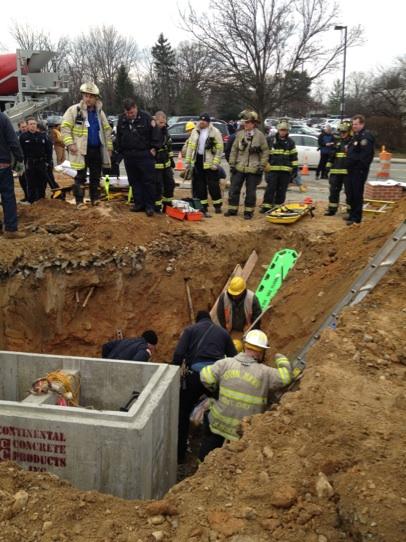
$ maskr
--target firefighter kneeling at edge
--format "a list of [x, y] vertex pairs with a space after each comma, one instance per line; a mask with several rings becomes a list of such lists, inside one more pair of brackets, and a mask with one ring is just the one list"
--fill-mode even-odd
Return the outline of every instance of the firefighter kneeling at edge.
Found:
[[264, 134], [256, 127], [258, 123], [258, 116], [256, 112], [245, 110], [240, 113], [240, 119], [244, 125], [244, 130], [239, 131], [236, 136], [231, 149], [229, 160], [231, 179], [231, 184], [229, 192], [229, 201], [228, 209], [224, 216], [236, 216], [238, 212], [241, 190], [245, 182], [246, 187], [246, 191], [244, 211], [244, 219], [250, 220], [253, 216], [256, 204], [256, 194], [257, 186], [260, 184], [263, 172], [268, 159], [268, 146]]
[[259, 330], [251, 330], [244, 339], [244, 351], [231, 358], [226, 358], [203, 368], [200, 373], [200, 378], [203, 385], [212, 392], [219, 391], [218, 400], [212, 399], [209, 412], [205, 414], [204, 427], [204, 435], [199, 453], [199, 460], [203, 461], [207, 454], [211, 451], [222, 446], [225, 440], [239, 440], [241, 420], [245, 417], [264, 412], [270, 401], [270, 393], [289, 385], [292, 380], [292, 369], [289, 360], [282, 354], [275, 354], [276, 370], [263, 364], [265, 352], [269, 347], [266, 334]]

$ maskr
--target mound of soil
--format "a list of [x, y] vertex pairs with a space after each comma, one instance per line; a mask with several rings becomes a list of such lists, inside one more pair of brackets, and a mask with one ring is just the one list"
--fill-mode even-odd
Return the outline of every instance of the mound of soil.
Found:
[[[405, 259], [401, 259], [361, 304], [344, 310], [336, 331], [326, 330], [307, 358], [308, 365], [302, 380], [265, 414], [244, 420], [243, 439], [213, 452], [190, 478], [173, 487], [164, 500], [153, 503], [126, 501], [94, 492], [81, 492], [51, 475], [24, 472], [13, 463], [0, 463], [0, 541], [148, 542], [153, 540], [258, 542], [271, 540], [314, 542], [357, 541], [400, 542], [406, 538], [405, 417], [405, 338], [406, 312]], [[263, 329], [269, 334], [273, 353], [280, 350], [292, 356], [297, 352], [405, 215], [405, 202], [400, 202], [393, 213], [366, 221], [361, 227], [346, 228], [340, 218], [329, 219], [318, 212], [315, 220], [305, 219], [288, 229], [271, 225], [258, 217], [248, 224], [242, 220], [217, 217], [198, 224], [179, 223], [165, 217], [149, 218], [128, 212], [124, 203], [78, 211], [65, 202], [45, 201], [22, 210], [21, 225], [31, 228], [29, 238], [12, 242], [0, 239], [2, 253], [0, 291], [0, 348], [82, 355], [98, 355], [101, 344], [121, 328], [127, 337], [153, 326], [161, 336], [156, 360], [168, 361], [183, 326], [189, 323], [183, 280], [188, 277], [196, 309], [210, 307], [236, 264], [245, 261], [254, 248], [260, 259], [248, 285], [256, 285], [276, 250], [293, 247], [302, 254], [263, 321]], [[92, 286], [95, 291], [84, 309], [81, 303]], [[76, 224], [71, 231], [57, 231], [68, 224]]]

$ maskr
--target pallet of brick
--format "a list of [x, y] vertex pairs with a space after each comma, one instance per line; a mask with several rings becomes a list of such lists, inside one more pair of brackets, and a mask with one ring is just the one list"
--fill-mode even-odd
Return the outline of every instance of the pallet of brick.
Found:
[[365, 184], [364, 195], [364, 199], [374, 200], [395, 201], [400, 200], [404, 196], [405, 192], [401, 184], [400, 184], [395, 181], [387, 180], [389, 181], [369, 181]]

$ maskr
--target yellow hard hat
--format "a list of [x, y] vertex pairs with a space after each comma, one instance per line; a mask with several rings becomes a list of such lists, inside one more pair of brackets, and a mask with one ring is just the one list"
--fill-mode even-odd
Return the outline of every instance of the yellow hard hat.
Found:
[[244, 343], [250, 348], [254, 350], [264, 350], [269, 348], [268, 340], [267, 336], [263, 331], [259, 330], [250, 330], [244, 338]]
[[187, 131], [191, 131], [192, 130], [196, 127], [194, 122], [192, 121], [188, 121], [185, 126], [185, 130]]
[[87, 82], [87, 83], [82, 84], [80, 88], [80, 92], [83, 93], [90, 94], [94, 95], [99, 96], [99, 89], [95, 84], [91, 82]]
[[230, 295], [237, 296], [244, 292], [246, 289], [246, 283], [244, 279], [244, 278], [237, 276], [232, 278], [228, 287], [227, 291]]
[[243, 342], [241, 340], [237, 339], [233, 339], [234, 346], [238, 353], [242, 352], [243, 348]]

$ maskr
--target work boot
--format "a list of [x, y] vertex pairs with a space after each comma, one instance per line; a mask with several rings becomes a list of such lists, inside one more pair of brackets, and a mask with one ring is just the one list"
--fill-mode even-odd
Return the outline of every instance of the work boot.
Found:
[[213, 209], [215, 209], [215, 214], [221, 214], [222, 210], [222, 208], [217, 206]]
[[249, 220], [253, 218], [253, 212], [251, 212], [245, 211], [244, 214], [244, 218], [245, 220]]
[[7, 239], [21, 239], [26, 237], [26, 234], [22, 232], [16, 231], [4, 231], [4, 233], [3, 237]]
[[91, 201], [91, 205], [94, 206], [99, 206], [101, 204], [100, 200], [96, 199], [96, 200]]
[[200, 212], [202, 212], [205, 218], [211, 218], [212, 216], [213, 215], [209, 214], [207, 210], [203, 210]]
[[76, 208], [79, 210], [82, 210], [87, 209], [87, 204], [83, 202], [79, 202], [81, 203], [78, 203]]
[[324, 216], [334, 216], [336, 214], [336, 210], [332, 209], [333, 208], [329, 208], [325, 211]]
[[146, 216], [148, 217], [152, 217], [154, 214], [154, 210], [151, 208], [149, 208], [145, 210]]
[[224, 216], [228, 217], [233, 216], [237, 216], [237, 211], [235, 210], [229, 210], [231, 209], [227, 210], [224, 214]]
[[270, 210], [270, 208], [265, 207], [261, 207], [259, 211], [262, 214], [264, 214]]
[[133, 212], [141, 212], [145, 210], [144, 206], [137, 204], [135, 204], [131, 207], [130, 211]]

